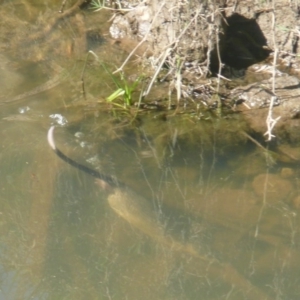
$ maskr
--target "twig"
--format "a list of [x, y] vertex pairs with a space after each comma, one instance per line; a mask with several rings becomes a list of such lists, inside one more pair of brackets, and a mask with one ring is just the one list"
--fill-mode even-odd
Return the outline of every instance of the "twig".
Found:
[[63, 0], [60, 8], [59, 13], [63, 13], [64, 12], [64, 8], [66, 4], [67, 0]]
[[247, 133], [246, 132], [242, 130], [241, 132], [242, 134], [243, 135], [247, 138], [257, 146], [263, 150], [266, 151], [270, 151], [263, 146], [256, 140]]
[[276, 42], [275, 29], [276, 18], [275, 15], [275, 0], [272, 0], [273, 9], [272, 12], [272, 32], [274, 47], [274, 57], [273, 61], [272, 80], [272, 90], [273, 96], [271, 96], [271, 99], [269, 107], [268, 115], [266, 121], [267, 126], [267, 130], [265, 134], [263, 134], [267, 136], [267, 141], [271, 141], [272, 138], [276, 136], [272, 134], [272, 131], [278, 121], [281, 117], [280, 116], [275, 119], [273, 117], [273, 109], [274, 103], [277, 98], [275, 91], [276, 79], [276, 68], [278, 53], [278, 47]]
[[97, 61], [98, 59], [98, 58], [94, 53], [93, 51], [88, 51], [87, 55], [86, 56], [85, 62], [82, 70], [81, 77], [82, 89], [83, 97], [85, 101], [87, 100], [86, 95], [85, 87], [84, 76], [86, 68], [88, 58], [89, 54], [92, 54], [96, 59]]
[[177, 92], [177, 104], [179, 108], [179, 104], [181, 96], [181, 82], [182, 80], [181, 71], [183, 63], [179, 61], [177, 65], [176, 72], [176, 81], [175, 85]]
[[165, 1], [163, 1], [163, 2], [158, 10], [155, 15], [148, 29], [143, 38], [130, 53], [121, 66], [117, 70], [113, 72], [113, 74], [117, 73], [123, 70], [124, 67], [127, 63], [131, 57], [141, 45], [145, 42], [150, 31], [156, 19], [162, 8], [165, 4]]
[[168, 48], [165, 52], [159, 65], [157, 68], [157, 69], [153, 77], [152, 78], [150, 83], [146, 91], [147, 92], [144, 92], [143, 96], [149, 95], [147, 94], [149, 93], [154, 82], [158, 74], [161, 69], [161, 68], [167, 57], [172, 49], [170, 48]]

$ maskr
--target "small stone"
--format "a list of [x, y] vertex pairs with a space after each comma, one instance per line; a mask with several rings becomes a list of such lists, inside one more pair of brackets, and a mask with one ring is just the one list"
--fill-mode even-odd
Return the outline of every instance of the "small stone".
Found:
[[292, 200], [292, 202], [293, 206], [297, 209], [300, 209], [300, 195], [296, 197]]
[[290, 181], [284, 179], [279, 175], [273, 174], [269, 174], [261, 174], [255, 177], [252, 183], [252, 186], [255, 192], [259, 197], [264, 198], [265, 196], [267, 203], [274, 203], [280, 201], [286, 201], [289, 195], [292, 190], [292, 185]]
[[280, 153], [290, 159], [289, 161], [295, 162], [300, 161], [300, 147], [293, 147], [289, 145], [285, 144], [284, 145], [280, 145], [278, 148], [279, 153]]
[[285, 167], [283, 169], [282, 167], [280, 174], [282, 178], [289, 178], [293, 177], [295, 173], [293, 169]]

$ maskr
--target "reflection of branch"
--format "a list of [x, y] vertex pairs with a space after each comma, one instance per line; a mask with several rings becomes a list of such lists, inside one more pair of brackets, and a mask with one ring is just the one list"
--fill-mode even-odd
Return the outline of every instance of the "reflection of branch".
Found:
[[55, 27], [59, 24], [59, 22], [65, 18], [69, 17], [76, 13], [80, 8], [80, 6], [84, 4], [86, 0], [77, 0], [77, 2], [71, 7], [67, 10], [63, 12], [65, 2], [64, 0], [62, 4], [58, 14], [56, 13], [52, 19], [48, 20], [46, 25], [44, 29], [28, 37], [28, 41], [26, 43], [30, 44], [32, 42], [36, 42], [36, 41], [44, 38], [49, 34], [50, 34]]
[[269, 166], [270, 165], [274, 165], [276, 162], [278, 155], [278, 154], [274, 152], [269, 150], [252, 137], [248, 134], [246, 132], [242, 131], [241, 133], [252, 142], [257, 146], [264, 151], [263, 153], [265, 154], [266, 160]]
[[264, 150], [265, 151], [269, 151], [256, 140], [244, 131], [241, 131], [242, 135], [243, 135], [251, 141], [260, 148]]
[[272, 12], [272, 33], [274, 48], [273, 70], [272, 73], [272, 91], [273, 95], [270, 102], [268, 114], [266, 121], [267, 125], [267, 130], [265, 134], [263, 135], [267, 135], [267, 141], [269, 141], [274, 137], [275, 137], [272, 133], [273, 128], [281, 117], [280, 116], [275, 119], [274, 120], [272, 115], [273, 111], [274, 102], [277, 98], [275, 92], [275, 86], [276, 82], [275, 78], [276, 74], [276, 68], [278, 52], [278, 47], [276, 43], [275, 30], [275, 25], [276, 21], [275, 14], [275, 1], [273, 0], [272, 3], [273, 7]]

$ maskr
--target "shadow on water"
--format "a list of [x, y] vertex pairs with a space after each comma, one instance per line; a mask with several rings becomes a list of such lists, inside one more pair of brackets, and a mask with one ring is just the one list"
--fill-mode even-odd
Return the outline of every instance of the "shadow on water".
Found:
[[[195, 122], [189, 117], [176, 116], [165, 119], [155, 112], [147, 114], [134, 122], [128, 117], [117, 119], [108, 112], [98, 110], [99, 106], [72, 105], [80, 95], [77, 83], [82, 66], [81, 55], [73, 55], [69, 59], [56, 57], [54, 61], [73, 73], [65, 81], [49, 89], [1, 107], [0, 200], [1, 259], [0, 268], [1, 280], [0, 299], [196, 299], [284, 299], [295, 300], [299, 298], [299, 203], [299, 167], [279, 164], [270, 165], [263, 152], [245, 138], [241, 130], [243, 125], [236, 119]], [[0, 83], [6, 94], [14, 96], [26, 91], [27, 82], [32, 89], [48, 76], [48, 60], [42, 60], [47, 70], [38, 67], [36, 60], [24, 65], [24, 55], [12, 57], [5, 52], [1, 60], [4, 80]], [[47, 131], [51, 124], [59, 124], [62, 128], [57, 129], [55, 138], [60, 149], [77, 161], [115, 177], [127, 185], [130, 193], [117, 188], [119, 202], [112, 203], [112, 196], [97, 185], [92, 177], [67, 165], [54, 155], [46, 141]], [[6, 0], [7, 9], [23, 7], [27, 22], [33, 19], [40, 6], [32, 6], [21, 0], [18, 6]], [[101, 75], [95, 76], [96, 67], [91, 64], [88, 76], [97, 78], [88, 89], [96, 94], [96, 83]], [[124, 217], [123, 200], [129, 201], [135, 214]], [[99, 53], [112, 53], [111, 46], [106, 44], [98, 49]], [[24, 76], [26, 70], [32, 74], [35, 82]], [[15, 70], [11, 66], [20, 63], [21, 68]]]

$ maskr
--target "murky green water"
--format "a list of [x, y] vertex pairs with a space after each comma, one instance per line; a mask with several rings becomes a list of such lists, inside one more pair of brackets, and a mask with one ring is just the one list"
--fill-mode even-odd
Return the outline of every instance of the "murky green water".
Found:
[[[164, 300], [199, 299], [250, 299], [298, 299], [300, 294], [299, 213], [299, 167], [295, 165], [271, 165], [260, 150], [242, 135], [239, 120], [209, 121], [198, 122], [187, 116], [177, 116], [166, 119], [156, 112], [150, 113], [133, 122], [129, 115], [118, 118], [97, 101], [111, 92], [112, 85], [108, 76], [93, 63], [88, 64], [86, 75], [90, 105], [83, 102], [80, 77], [86, 53], [57, 56], [47, 50], [47, 57], [38, 61], [4, 51], [1, 57], [1, 91], [6, 101], [42, 85], [57, 75], [57, 68], [52, 68], [54, 62], [67, 71], [67, 75], [51, 87], [18, 100], [1, 105], [0, 118], [1, 161], [0, 178], [0, 255], [0, 299], [160, 299]], [[95, 183], [94, 178], [65, 164], [51, 150], [46, 141], [47, 131], [52, 124], [61, 125], [56, 129], [55, 136], [59, 148], [76, 160], [102, 172], [113, 175], [129, 187], [129, 199], [125, 190], [117, 189], [120, 201], [129, 201], [135, 214], [126, 217], [112, 206], [110, 195]], [[4, 1], [1, 5], [14, 16], [34, 23], [39, 10], [53, 9], [53, 2], [44, 0], [43, 5], [31, 5], [24, 1]], [[121, 54], [107, 42], [93, 49], [103, 60], [121, 62]]]

